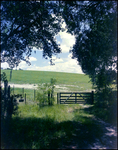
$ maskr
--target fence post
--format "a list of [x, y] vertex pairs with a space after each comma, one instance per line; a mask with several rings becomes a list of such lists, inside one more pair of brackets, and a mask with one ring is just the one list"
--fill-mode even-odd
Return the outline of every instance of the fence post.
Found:
[[34, 102], [35, 100], [35, 88], [34, 90]]
[[59, 99], [61, 105], [61, 93], [59, 93]]
[[7, 114], [6, 110], [7, 112], [7, 104], [8, 92], [8, 81], [6, 81], [8, 80], [4, 81], [4, 114], [5, 118]]
[[75, 93], [75, 103], [77, 103], [77, 93]]
[[51, 92], [51, 98], [50, 105], [52, 105], [53, 97], [53, 92]]
[[10, 99], [10, 84], [8, 87], [8, 99]]
[[25, 105], [26, 103], [26, 92], [25, 94]]
[[59, 104], [60, 98], [60, 93], [57, 93], [57, 104]]
[[7, 106], [7, 116], [9, 120], [12, 116], [13, 111], [13, 107], [12, 98], [10, 96], [10, 84], [8, 87], [8, 93]]
[[93, 105], [94, 101], [94, 91], [92, 91], [92, 100], [91, 98], [92, 102], [91, 102]]
[[24, 98], [24, 88], [22, 88], [22, 95]]
[[50, 91], [48, 91], [48, 105], [50, 105]]
[[57, 105], [59, 100], [59, 98], [58, 100], [59, 96], [59, 93], [57, 93]]

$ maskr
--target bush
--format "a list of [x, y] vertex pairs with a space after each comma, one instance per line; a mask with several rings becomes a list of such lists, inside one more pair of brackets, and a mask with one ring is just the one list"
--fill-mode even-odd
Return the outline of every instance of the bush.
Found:
[[54, 88], [55, 88], [54, 84], [56, 83], [56, 79], [51, 78], [50, 81], [50, 83], [44, 83], [40, 85], [38, 85], [37, 93], [36, 98], [37, 101], [39, 101], [39, 106], [41, 107], [45, 105], [53, 105], [55, 100], [54, 97]]
[[[4, 88], [0, 87], [0, 93], [1, 101], [0, 99], [1, 109], [1, 119], [5, 119], [7, 120], [11, 119], [12, 115], [13, 114], [17, 114], [18, 112], [18, 105], [17, 100], [13, 97], [15, 96], [11, 95], [11, 91], [10, 87], [6, 86]], [[1, 75], [1, 81], [5, 83], [3, 84], [8, 84], [8, 82], [6, 74], [3, 72]]]
[[98, 92], [97, 90], [97, 93], [95, 95], [94, 110], [94, 114], [105, 121], [115, 125], [116, 124], [117, 116], [117, 91], [111, 91], [113, 90], [109, 88], [109, 90], [107, 87], [106, 91], [104, 88], [103, 90]]

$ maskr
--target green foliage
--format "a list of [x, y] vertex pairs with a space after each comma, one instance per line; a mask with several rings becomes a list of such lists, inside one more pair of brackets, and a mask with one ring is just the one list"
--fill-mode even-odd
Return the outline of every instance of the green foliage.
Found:
[[[79, 6], [79, 8], [75, 13], [71, 11], [72, 7], [74, 7], [70, 4], [66, 5], [66, 11], [65, 20], [68, 25], [71, 33], [73, 32], [75, 34], [76, 38], [76, 42], [71, 51], [72, 51], [73, 58], [77, 58], [78, 61], [81, 66], [84, 73], [88, 75], [91, 79], [93, 86], [98, 94], [99, 95], [97, 99], [98, 105], [102, 102], [103, 107], [110, 104], [108, 104], [110, 100], [109, 93], [111, 92], [111, 88], [110, 87], [114, 80], [116, 80], [117, 60], [117, 8], [117, 4], [114, 0], [114, 2], [110, 1], [89, 1], [87, 2], [80, 2], [78, 6]], [[73, 29], [72, 26], [69, 21], [70, 21], [71, 16], [74, 19], [71, 19], [76, 24]], [[71, 7], [68, 6], [70, 5]]]
[[[117, 5], [112, 2], [95, 2], [91, 1], [93, 2], [88, 2], [88, 6], [84, 5], [83, 7], [85, 7], [85, 12], [83, 12], [87, 15], [83, 18], [85, 24], [87, 21], [88, 28], [85, 26], [84, 28], [80, 30], [82, 34], [77, 33], [76, 42], [72, 49], [73, 57], [77, 58], [82, 68], [83, 72], [87, 74], [91, 77], [92, 81], [92, 82], [96, 84], [96, 79], [100, 71], [102, 70], [106, 71], [110, 69], [107, 67], [112, 67], [114, 63], [116, 63], [115, 57], [117, 53], [116, 43], [117, 39], [116, 32], [117, 28], [116, 23], [117, 23], [116, 18], [116, 6]], [[84, 10], [83, 9], [78, 11], [80, 12]], [[104, 79], [102, 80], [101, 78], [102, 82]], [[90, 7], [91, 9], [88, 8]], [[111, 11], [112, 8], [112, 13]]]
[[[92, 146], [94, 142], [98, 139], [100, 140], [106, 130], [104, 131], [102, 126], [95, 120], [93, 119], [93, 115], [91, 115], [83, 109], [80, 105], [74, 105], [55, 105], [50, 107], [46, 106], [39, 109], [37, 105], [34, 106], [30, 105], [24, 105], [19, 107], [19, 111], [21, 112], [18, 116], [14, 116], [10, 122], [10, 127], [8, 131], [7, 136], [4, 136], [4, 133], [2, 129], [2, 136], [1, 140], [2, 148], [13, 149], [20, 149], [18, 148], [27, 149], [66, 149], [68, 146], [71, 150], [72, 146], [76, 144], [76, 148], [79, 149], [88, 149], [91, 144]], [[3, 125], [2, 128], [3, 130]]]
[[94, 103], [94, 107], [93, 108], [92, 113], [99, 118], [101, 118], [101, 119], [114, 125], [116, 125], [117, 119], [117, 91], [113, 91], [111, 88], [107, 88], [100, 91], [97, 91], [95, 94], [94, 100], [95, 99]]
[[1, 100], [0, 98], [1, 108], [1, 119], [5, 119], [7, 123], [9, 120], [9, 118], [10, 120], [13, 114], [17, 114], [18, 112], [18, 104], [16, 98], [12, 96], [14, 95], [11, 94], [11, 90], [9, 85], [8, 87], [8, 82], [7, 77], [5, 72], [4, 71], [1, 75], [1, 81], [5, 82], [4, 83], [4, 86], [6, 87], [0, 88], [0, 94]]
[[36, 97], [37, 101], [39, 101], [39, 106], [43, 106], [48, 104], [49, 105], [53, 105], [55, 100], [54, 97], [54, 91], [56, 80], [56, 79], [51, 78], [50, 81], [50, 83], [43, 83], [43, 84], [38, 86], [37, 96]]
[[[51, 58], [52, 54], [59, 53], [61, 51], [57, 44], [55, 39], [54, 38], [55, 34], [57, 34], [61, 29], [61, 25], [62, 19], [58, 12], [58, 7], [57, 3], [50, 2], [46, 1], [39, 1], [41, 2], [33, 1], [21, 2], [16, 1], [12, 1], [8, 2], [2, 1], [1, 6], [1, 54], [2, 52], [1, 58], [2, 62], [7, 62], [11, 68], [17, 67], [21, 60], [25, 60], [29, 65], [30, 63], [28, 58], [31, 55], [32, 49], [34, 46], [39, 49], [43, 49], [43, 57], [47, 58]], [[52, 16], [51, 12], [52, 13], [57, 15], [56, 16]], [[27, 58], [24, 57], [26, 54]]]
[[5, 82], [6, 80], [7, 82], [7, 76], [5, 72], [2, 72], [1, 76], [0, 74], [1, 78], [1, 81]]

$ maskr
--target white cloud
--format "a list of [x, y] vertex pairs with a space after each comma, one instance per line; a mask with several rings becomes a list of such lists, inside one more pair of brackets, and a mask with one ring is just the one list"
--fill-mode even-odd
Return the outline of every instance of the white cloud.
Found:
[[47, 71], [62, 72], [76, 73], [83, 74], [83, 73], [80, 66], [76, 64], [78, 63], [75, 62], [67, 62], [63, 63], [58, 63], [52, 66], [50, 65], [42, 67], [39, 67], [35, 65], [31, 66], [28, 67], [27, 70], [32, 70]]
[[3, 62], [5, 63], [1, 63], [1, 68], [5, 69], [8, 68], [9, 68], [9, 66], [7, 62]]
[[68, 58], [72, 58], [72, 54], [71, 52], [68, 56]]
[[[17, 69], [22, 68], [23, 69], [27, 69], [28, 65], [25, 61], [21, 61], [18, 66]], [[5, 63], [1, 63], [1, 68], [5, 69], [8, 68], [9, 68], [9, 66], [7, 62], [3, 62]], [[34, 57], [29, 57], [29, 61], [31, 62], [36, 61], [38, 60]], [[14, 67], [13, 69], [15, 69]]]
[[62, 28], [66, 29], [66, 23], [64, 21], [62, 24]]
[[38, 60], [34, 57], [29, 57], [29, 61], [31, 62], [32, 61], [36, 61]]
[[54, 63], [63, 62], [63, 59], [62, 58], [58, 58], [54, 56], [52, 56], [52, 60]]
[[[62, 53], [64, 53], [69, 52], [70, 48], [73, 47], [74, 43], [75, 45], [75, 36], [68, 33], [67, 32], [66, 24], [64, 21], [62, 24], [62, 28], [63, 28], [66, 30], [62, 32], [61, 30], [54, 38], [56, 39], [57, 44], [60, 44], [60, 48], [62, 49]], [[42, 51], [44, 50], [39, 48], [38, 50], [36, 47], [33, 47], [34, 48], [31, 50], [35, 51], [39, 51], [37, 50]], [[55, 38], [59, 37], [58, 36], [61, 38], [61, 42]], [[56, 15], [52, 14], [53, 17]]]
[[[55, 65], [49, 65], [41, 67], [39, 67], [35, 65], [27, 67], [27, 70], [35, 70], [44, 71], [48, 71], [63, 72], [76, 73], [83, 74], [83, 73], [80, 66], [79, 67], [78, 63], [76, 59], [73, 59], [71, 58], [72, 54], [70, 54], [69, 53], [68, 58], [59, 59], [54, 56], [52, 57], [53, 61], [55, 64]], [[50, 62], [48, 63], [50, 64]]]
[[56, 59], [55, 62], [63, 62], [63, 59]]
[[[56, 60], [54, 60], [55, 65], [49, 65], [41, 67], [37, 66], [36, 64], [34, 65], [31, 64], [29, 67], [28, 65], [25, 61], [21, 61], [21, 62], [17, 68], [18, 69], [20, 68], [24, 70], [32, 70], [47, 71], [62, 72], [76, 73], [83, 74], [83, 73], [80, 66], [79, 66], [77, 61], [76, 59], [72, 59], [71, 56], [73, 54], [69, 54], [68, 57], [69, 58], [64, 58], [60, 59], [53, 56], [52, 58]], [[4, 69], [9, 67], [7, 63], [1, 63], [1, 67]], [[29, 58], [32, 60], [35, 60], [35, 58], [33, 57]]]
[[25, 70], [26, 68], [27, 70], [28, 65], [25, 61], [21, 61], [18, 66], [17, 69], [19, 69], [20, 68]]
[[[65, 31], [63, 33], [62, 31], [60, 32], [55, 36], [59, 36], [61, 38], [62, 42], [60, 43], [58, 44], [60, 44], [60, 48], [61, 48], [63, 53], [69, 52], [70, 48], [74, 45], [72, 44], [75, 44], [75, 37], [74, 36], [70, 34]], [[58, 42], [58, 41], [57, 40], [57, 42]]]
[[40, 48], [38, 49], [35, 47], [34, 46], [32, 50], [35, 51], [42, 51], [44, 50]]

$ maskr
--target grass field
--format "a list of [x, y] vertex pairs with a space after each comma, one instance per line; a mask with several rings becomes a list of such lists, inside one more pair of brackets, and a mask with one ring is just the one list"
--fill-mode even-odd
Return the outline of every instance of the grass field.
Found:
[[[56, 87], [54, 93], [55, 97], [55, 102], [56, 104], [57, 96], [57, 92], [64, 92], [62, 91], [71, 92], [88, 91], [92, 91], [92, 84], [88, 81], [90, 81], [90, 78], [86, 75], [82, 74], [68, 73], [58, 72], [40, 71], [35, 71], [17, 70], [13, 70], [12, 73], [12, 77], [10, 81], [10, 70], [1, 70], [1, 73], [4, 72], [6, 73], [8, 81], [8, 83], [21, 84], [31, 84], [35, 85], [45, 83], [49, 83], [51, 78], [53, 78], [57, 80], [56, 83]], [[26, 98], [28, 103], [29, 102], [34, 101], [34, 89], [30, 89], [24, 88], [24, 93], [26, 93]], [[20, 88], [16, 88], [14, 85], [14, 94], [22, 94], [22, 89]], [[13, 93], [12, 91], [11, 93]], [[12, 90], [12, 87], [11, 88]]]
[[59, 87], [54, 90], [57, 92], [58, 92], [62, 90], [65, 91], [91, 91], [92, 89], [92, 85], [90, 81], [90, 78], [86, 75], [82, 74], [68, 73], [57, 72], [41, 71], [35, 71], [17, 70], [13, 70], [12, 74], [12, 78], [10, 82], [9, 78], [10, 80], [10, 70], [1, 70], [1, 73], [4, 72], [6, 73], [7, 77], [9, 83], [20, 84], [31, 84], [35, 85], [45, 83], [49, 83], [51, 78], [53, 78], [57, 80], [56, 83]]
[[26, 83], [33, 84], [44, 83], [48, 83], [50, 82], [50, 78], [55, 78], [57, 80], [56, 84], [58, 85], [62, 84], [71, 85], [76, 85], [81, 86], [83, 84], [87, 84], [91, 87], [91, 86], [90, 82], [89, 85], [88, 83], [90, 79], [87, 75], [81, 74], [70, 73], [58, 72], [41, 71], [35, 71], [19, 70], [13, 70], [12, 73], [12, 77], [11, 81], [9, 80], [10, 76], [10, 70], [1, 70], [1, 73], [4, 72], [6, 73], [7, 77], [9, 83], [24, 84], [28, 84]]

